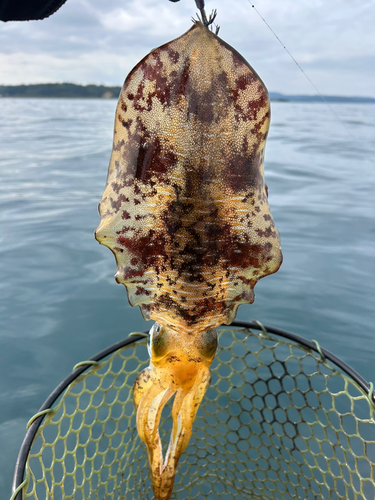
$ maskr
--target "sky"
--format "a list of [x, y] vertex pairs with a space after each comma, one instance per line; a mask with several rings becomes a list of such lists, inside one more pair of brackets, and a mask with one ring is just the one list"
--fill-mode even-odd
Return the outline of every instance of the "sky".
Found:
[[[316, 90], [296, 65], [257, 13], [261, 14], [321, 93], [325, 95], [360, 96], [375, 97], [375, 0], [253, 0], [206, 0], [206, 11], [218, 10], [217, 22], [220, 26], [219, 36], [239, 51], [259, 74], [270, 91], [288, 94], [317, 94]], [[182, 34], [191, 27], [191, 18], [197, 11], [194, 0], [182, 0], [176, 4], [166, 0], [69, 0], [50, 18], [40, 21], [0, 23], [0, 85], [58, 82], [68, 82], [87, 84], [121, 85], [131, 68], [152, 49]]]

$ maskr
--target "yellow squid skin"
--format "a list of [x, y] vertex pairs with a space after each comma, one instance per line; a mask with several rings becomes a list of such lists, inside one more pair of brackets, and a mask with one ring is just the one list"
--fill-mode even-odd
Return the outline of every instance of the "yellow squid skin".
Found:
[[[204, 395], [210, 383], [211, 375], [209, 368], [215, 355], [217, 347], [217, 335], [215, 330], [211, 330], [200, 333], [187, 339], [175, 332], [155, 323], [150, 332], [149, 350], [151, 359], [150, 366], [139, 374], [134, 384], [133, 391], [134, 402], [137, 409], [137, 426], [140, 437], [147, 444], [155, 500], [169, 499], [173, 489], [174, 478], [178, 461], [190, 440], [194, 418]], [[172, 410], [173, 425], [168, 450], [163, 461], [162, 446], [158, 430], [161, 414], [165, 404], [175, 395]]]
[[[97, 240], [111, 249], [117, 261], [116, 280], [126, 286], [130, 305], [139, 305], [144, 317], [156, 321], [150, 332], [150, 366], [137, 377], [133, 391], [137, 414], [138, 431], [148, 450], [155, 500], [170, 499], [178, 460], [189, 441], [196, 412], [210, 382], [210, 368], [217, 346], [216, 326], [233, 322], [240, 303], [253, 303], [253, 288], [259, 279], [277, 271], [282, 261], [279, 236], [269, 209], [263, 171], [264, 151], [270, 120], [270, 107], [267, 89], [257, 74], [240, 54], [199, 22], [195, 22], [192, 28], [182, 36], [152, 51], [129, 74], [122, 89], [116, 113], [113, 148], [105, 191], [99, 207], [101, 222], [96, 232]], [[175, 395], [172, 411], [173, 427], [168, 451], [163, 459], [158, 427], [162, 410], [168, 400]]]

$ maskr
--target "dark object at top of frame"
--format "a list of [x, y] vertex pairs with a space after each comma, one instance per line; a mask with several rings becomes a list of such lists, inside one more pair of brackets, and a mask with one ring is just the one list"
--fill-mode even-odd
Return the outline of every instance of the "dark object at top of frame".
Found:
[[[18, 21], [41, 20], [50, 16], [56, 12], [67, 0], [0, 0], [0, 20], [7, 22], [8, 21]], [[169, 0], [173, 2], [177, 2], [180, 0]]]
[[5, 21], [16, 21], [39, 20], [49, 17], [57, 11], [67, 0], [0, 0], [0, 20]]

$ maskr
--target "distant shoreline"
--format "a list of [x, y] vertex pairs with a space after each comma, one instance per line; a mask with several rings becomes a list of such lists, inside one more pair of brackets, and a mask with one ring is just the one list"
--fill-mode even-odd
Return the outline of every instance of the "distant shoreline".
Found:
[[75, 99], [79, 98], [92, 99], [117, 99], [122, 88], [118, 86], [90, 85], [79, 85], [71, 83], [50, 83], [48, 84], [16, 85], [12, 86], [8, 85], [0, 85], [0, 98], [70, 98]]
[[[46, 84], [16, 85], [0, 85], [0, 98], [50, 98], [54, 99], [58, 98], [81, 99], [117, 99], [121, 90], [121, 86], [87, 85], [79, 85], [71, 83], [50, 83]], [[316, 102], [343, 103], [370, 104], [375, 104], [375, 98], [367, 97], [345, 96], [294, 95], [286, 95], [275, 92], [269, 92], [270, 100], [276, 102]]]

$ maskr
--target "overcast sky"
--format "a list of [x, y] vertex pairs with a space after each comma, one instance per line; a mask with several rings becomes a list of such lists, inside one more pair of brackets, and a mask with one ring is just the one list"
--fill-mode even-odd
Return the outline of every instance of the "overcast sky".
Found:
[[[0, 84], [64, 82], [122, 85], [126, 75], [137, 62], [152, 49], [180, 35], [189, 29], [196, 9], [194, 0], [182, 0], [178, 3], [172, 3], [167, 0], [67, 0], [60, 10], [49, 18], [41, 21], [0, 23]], [[375, 96], [375, 0], [253, 0], [255, 6], [303, 68], [322, 94], [343, 95]], [[317, 94], [314, 89], [252, 7], [248, 0], [206, 0], [207, 11], [217, 7], [221, 37], [243, 54], [265, 82], [269, 90], [290, 94]]]

